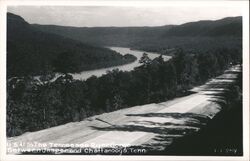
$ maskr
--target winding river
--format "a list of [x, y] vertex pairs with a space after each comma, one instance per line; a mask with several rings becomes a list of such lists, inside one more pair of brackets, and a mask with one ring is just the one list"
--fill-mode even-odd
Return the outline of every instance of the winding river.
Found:
[[[114, 69], [118, 69], [122, 71], [130, 71], [137, 67], [141, 65], [139, 62], [140, 58], [142, 57], [143, 53], [147, 53], [150, 59], [153, 59], [159, 56], [160, 54], [155, 53], [151, 52], [147, 52], [135, 50], [131, 50], [130, 48], [118, 47], [109, 47], [109, 49], [113, 50], [121, 54], [121, 55], [130, 54], [136, 56], [137, 60], [131, 63], [122, 65], [105, 68], [98, 69], [92, 70], [84, 71], [80, 73], [74, 73], [70, 74], [72, 75], [74, 79], [82, 80], [86, 80], [87, 79], [93, 75], [99, 77], [102, 75], [107, 73], [107, 71], [110, 71]], [[165, 62], [171, 58], [170, 56], [165, 56], [164, 54], [163, 58]]]

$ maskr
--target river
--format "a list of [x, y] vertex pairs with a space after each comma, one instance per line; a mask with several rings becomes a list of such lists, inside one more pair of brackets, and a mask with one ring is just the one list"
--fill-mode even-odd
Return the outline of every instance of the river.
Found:
[[[136, 50], [131, 50], [130, 48], [118, 47], [106, 47], [108, 48], [121, 54], [121, 55], [130, 54], [136, 56], [137, 59], [133, 62], [127, 64], [121, 65], [105, 68], [103, 68], [92, 70], [83, 71], [79, 73], [70, 73], [68, 74], [72, 75], [73, 79], [80, 80], [85, 80], [89, 78], [94, 75], [95, 76], [99, 77], [107, 73], [107, 71], [111, 71], [115, 69], [118, 69], [122, 71], [130, 71], [137, 67], [141, 65], [139, 62], [140, 58], [142, 57], [143, 53], [147, 53], [149, 58], [152, 59], [156, 58], [156, 57], [160, 56], [160, 54], [153, 52], [148, 52]], [[62, 75], [63, 74], [57, 73], [56, 73], [54, 78], [51, 80], [50, 81], [52, 82]], [[170, 59], [172, 57], [170, 56], [163, 55], [164, 62]], [[34, 79], [39, 80], [40, 80], [40, 76], [35, 76]]]
[[[118, 69], [122, 71], [130, 71], [137, 67], [141, 65], [139, 62], [140, 58], [142, 57], [143, 53], [147, 53], [150, 59], [153, 59], [159, 56], [161, 54], [150, 52], [141, 51], [135, 50], [131, 50], [130, 48], [118, 47], [108, 47], [108, 48], [117, 52], [121, 54], [121, 55], [130, 54], [136, 56], [137, 60], [131, 63], [126, 64], [122, 65], [105, 68], [98, 69], [92, 70], [84, 71], [80, 73], [71, 73], [74, 79], [82, 80], [86, 80], [87, 79], [93, 75], [99, 77], [102, 75], [107, 73], [107, 71], [110, 71], [114, 69]], [[163, 58], [165, 62], [171, 58], [170, 56], [165, 56], [164, 54]]]

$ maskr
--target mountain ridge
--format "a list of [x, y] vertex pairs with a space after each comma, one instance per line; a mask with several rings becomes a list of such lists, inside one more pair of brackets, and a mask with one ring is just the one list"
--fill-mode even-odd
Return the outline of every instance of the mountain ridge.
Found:
[[[76, 40], [89, 44], [92, 44], [102, 46], [116, 46], [127, 47], [149, 51], [154, 51], [158, 48], [174, 48], [177, 46], [184, 48], [191, 48], [195, 47], [198, 48], [204, 44], [211, 44], [211, 42], [218, 41], [218, 45], [224, 46], [225, 42], [225, 39], [228, 39], [227, 46], [231, 43], [239, 43], [237, 39], [241, 39], [242, 35], [242, 19], [241, 15], [236, 17], [229, 17], [217, 20], [203, 20], [194, 22], [190, 22], [179, 25], [169, 25], [153, 27], [149, 26], [145, 27], [72, 27], [52, 25], [32, 25], [36, 28], [48, 32], [56, 34]], [[210, 48], [214, 48], [214, 44]]]
[[64, 25], [47, 24], [31, 23], [31, 25], [35, 25], [50, 26], [66, 27], [79, 28], [158, 28], [170, 26], [177, 26], [184, 25], [192, 23], [208, 22], [225, 21], [223, 20], [237, 19], [241, 21], [242, 17], [243, 16], [229, 16], [231, 17], [226, 17], [214, 20], [200, 20], [188, 22], [186, 22], [179, 24], [169, 24], [153, 26], [145, 26], [147, 25], [143, 26], [112, 26], [114, 25], [110, 26], [80, 26]]
[[[82, 42], [65, 37], [55, 34], [42, 31], [35, 28], [24, 20], [23, 18], [17, 15], [11, 13], [7, 13], [7, 73], [8, 77], [12, 76], [35, 75], [44, 74], [42, 73], [50, 71], [61, 72], [79, 72], [85, 70], [94, 69], [111, 66], [118, 65], [130, 62], [134, 60], [134, 57], [125, 57], [111, 50], [104, 48], [82, 43]], [[62, 61], [61, 62], [57, 60], [62, 60]], [[64, 58], [65, 60], [61, 59]]]

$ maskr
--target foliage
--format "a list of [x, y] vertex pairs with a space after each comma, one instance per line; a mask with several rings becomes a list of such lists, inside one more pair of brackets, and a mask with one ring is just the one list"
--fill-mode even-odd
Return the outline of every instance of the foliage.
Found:
[[7, 87], [7, 136], [14, 136], [19, 135], [27, 131], [34, 131], [62, 124], [73, 121], [79, 121], [87, 117], [105, 112], [108, 112], [128, 107], [150, 103], [165, 101], [181, 95], [191, 87], [205, 82], [210, 78], [219, 74], [231, 65], [241, 63], [241, 51], [228, 50], [224, 49], [219, 49], [206, 53], [188, 53], [182, 50], [178, 50], [178, 52], [173, 58], [168, 61], [164, 62], [161, 56], [153, 60], [147, 61], [146, 65], [139, 66], [130, 72], [124, 72], [117, 70], [110, 71], [99, 78], [93, 76], [85, 81], [73, 80], [71, 76], [66, 74], [60, 77], [55, 82], [48, 82], [40, 83], [30, 77], [21, 77], [8, 80]]

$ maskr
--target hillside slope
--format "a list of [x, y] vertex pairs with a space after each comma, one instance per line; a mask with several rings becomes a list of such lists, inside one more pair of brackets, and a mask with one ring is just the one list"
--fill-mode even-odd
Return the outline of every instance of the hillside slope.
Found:
[[95, 69], [98, 68], [112, 66], [127, 63], [135, 60], [134, 56], [129, 56], [125, 57], [111, 50], [104, 48], [83, 44], [82, 42], [63, 37], [55, 34], [48, 33], [38, 30], [25, 21], [22, 17], [9, 13], [7, 15], [7, 69], [8, 77], [16, 76], [33, 75], [37, 75], [42, 74], [49, 71], [64, 72], [79, 72], [83, 70]]
[[65, 26], [47, 25], [43, 25], [33, 24], [33, 26], [41, 30], [42, 31], [44, 31], [57, 34], [63, 36], [67, 37], [87, 43], [100, 45], [107, 46], [121, 46], [128, 47], [132, 44], [136, 43], [148, 38], [155, 39], [166, 32], [166, 30], [167, 30], [173, 27], [172, 25], [167, 26], [155, 27], [69, 27]]
[[214, 21], [202, 21], [186, 23], [181, 25], [170, 25], [154, 27], [72, 27], [49, 25], [40, 25], [34, 24], [33, 26], [40, 30], [48, 32], [53, 33], [80, 41], [85, 43], [94, 44], [105, 46], [118, 46], [129, 47], [151, 51], [156, 51], [162, 48], [170, 48], [181, 47], [187, 49], [194, 48], [201, 49], [209, 49], [220, 46], [221, 47], [241, 47], [242, 27], [242, 17], [230, 17]]
[[214, 21], [201, 21], [186, 23], [172, 28], [168, 30], [165, 34], [165, 36], [200, 36], [217, 37], [222, 36], [233, 37], [231, 36], [237, 37], [241, 37], [242, 33], [242, 17], [228, 17], [226, 18]]

